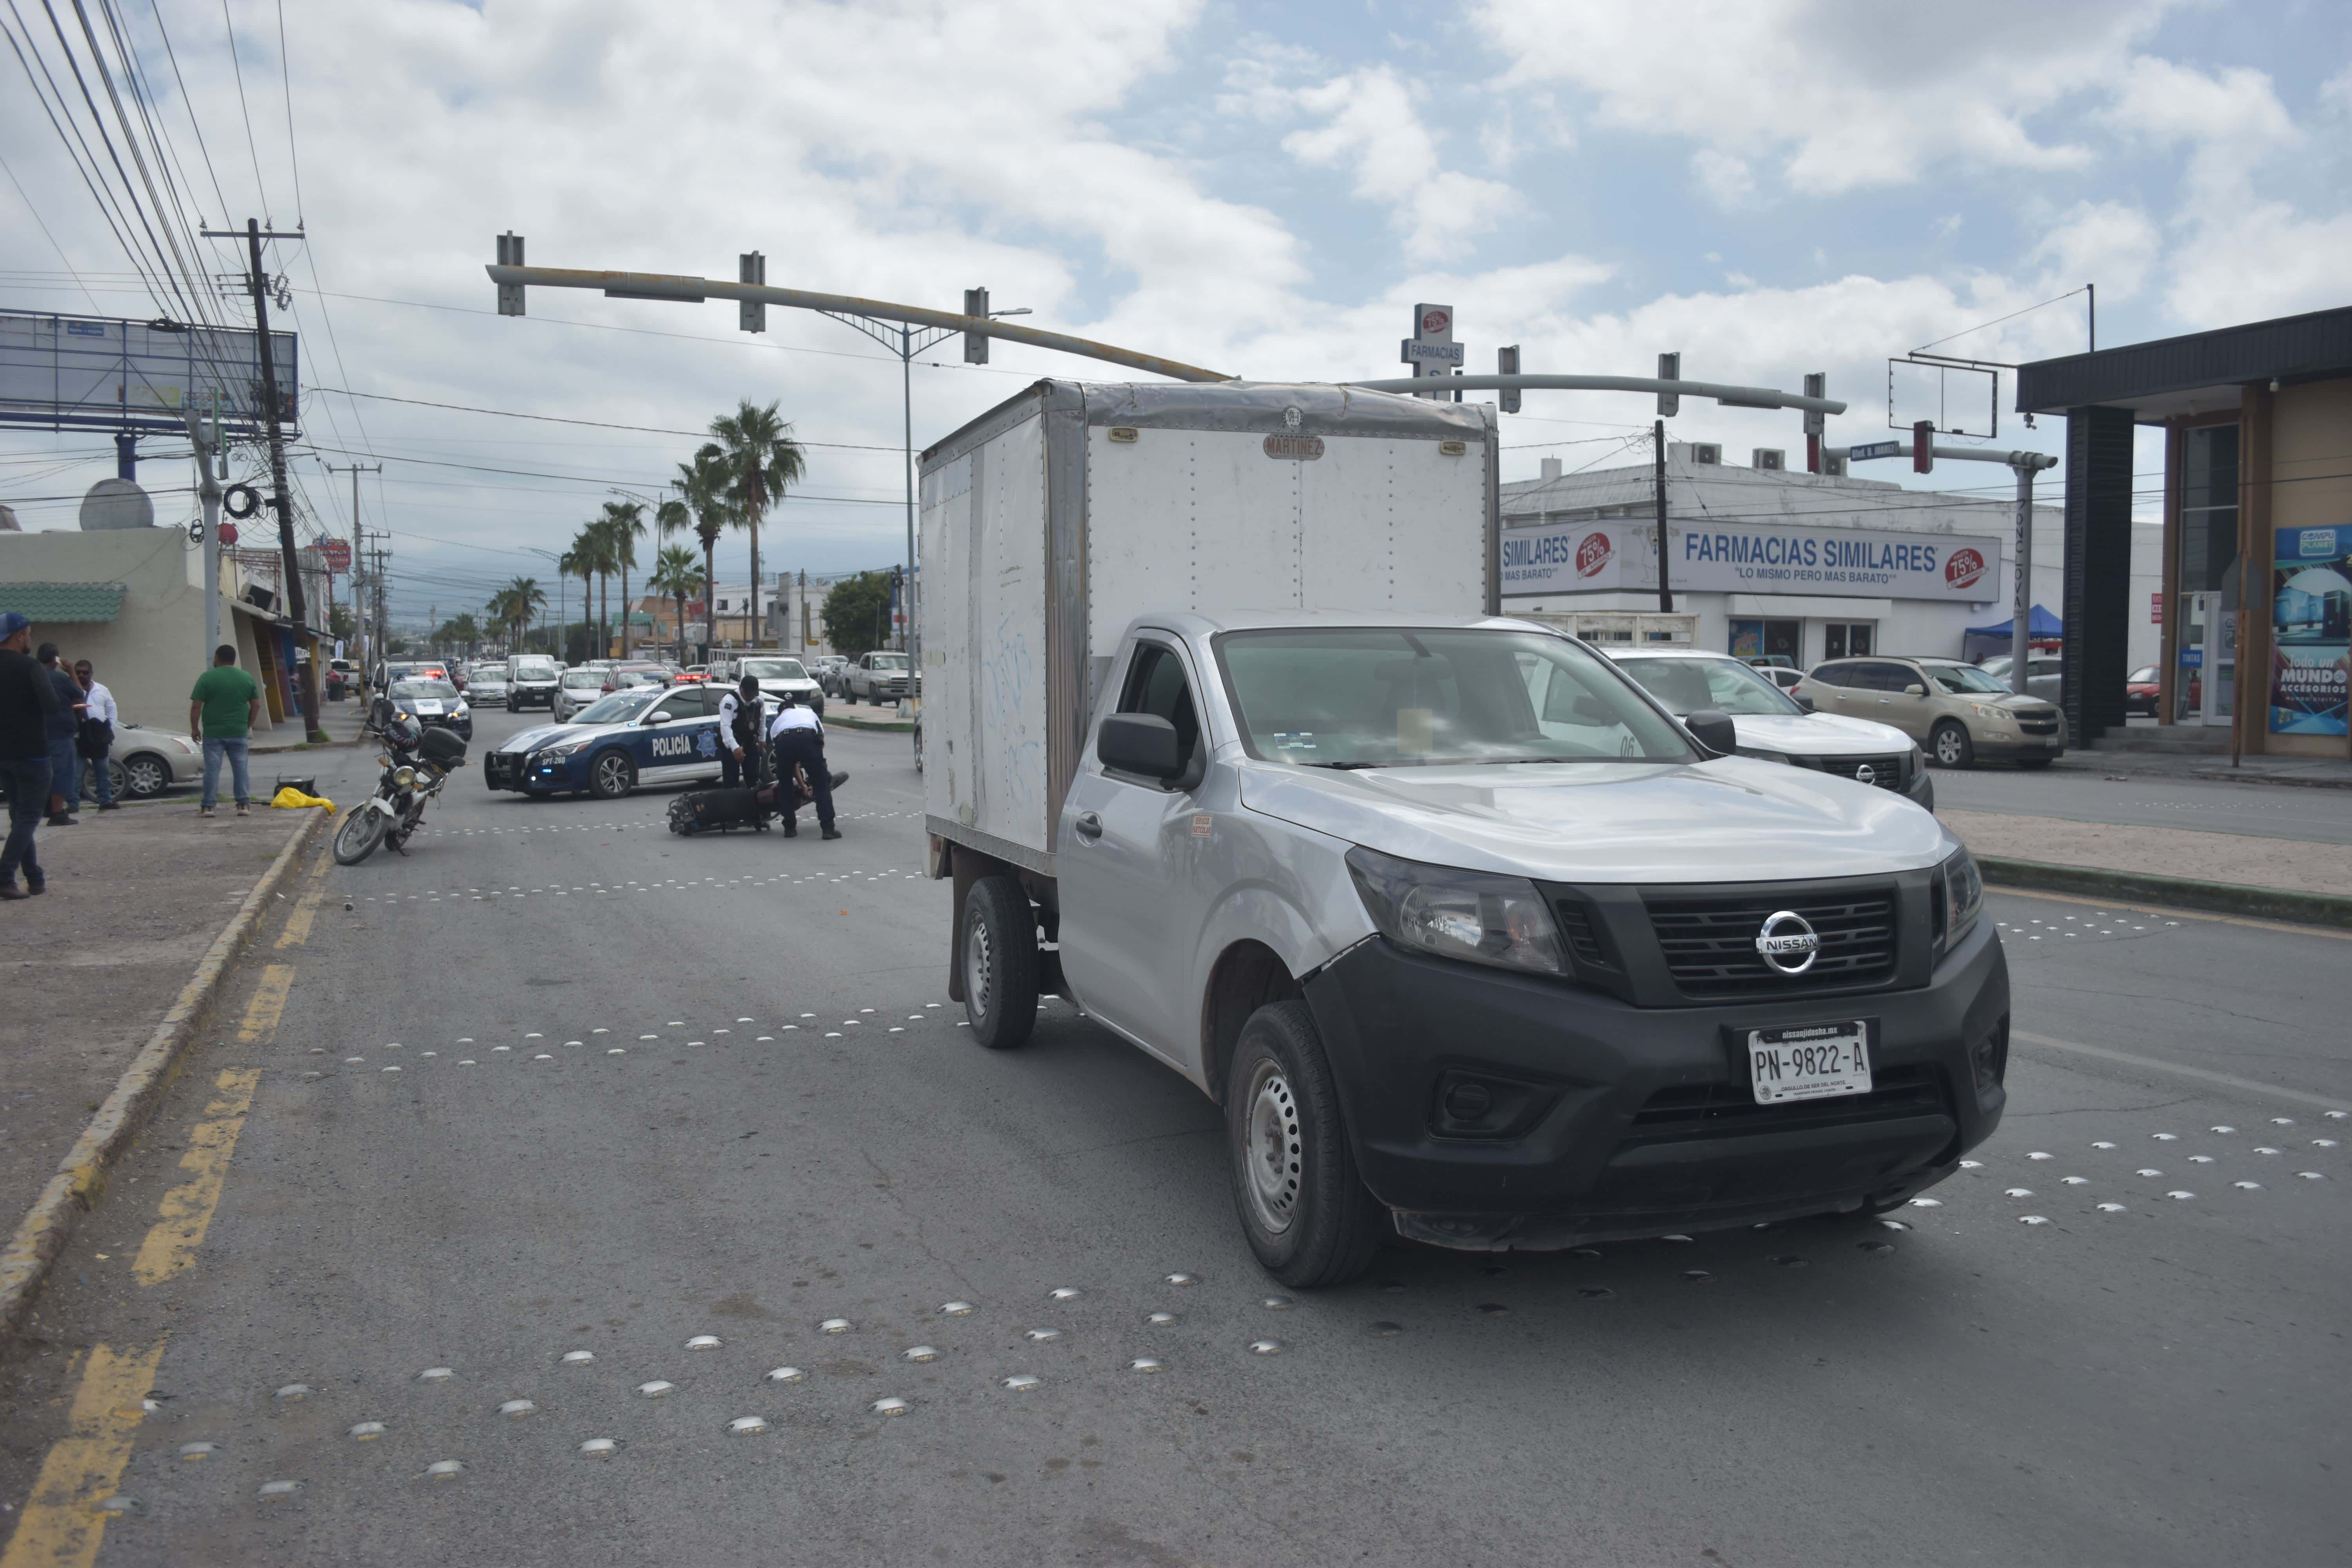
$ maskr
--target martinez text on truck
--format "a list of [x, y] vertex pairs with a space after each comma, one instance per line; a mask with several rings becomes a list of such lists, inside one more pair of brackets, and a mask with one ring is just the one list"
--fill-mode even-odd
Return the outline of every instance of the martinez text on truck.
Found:
[[1302, 1289], [1345, 1282], [1394, 1237], [1470, 1249], [1531, 1248], [1893, 1207], [1942, 1179], [2000, 1121], [2011, 1018], [2006, 966], [1969, 852], [1912, 799], [1846, 775], [1738, 755], [1733, 719], [1714, 708], [1676, 718], [1606, 657], [1553, 628], [1498, 616], [1496, 444], [1492, 409], [1321, 384], [1101, 385], [1044, 380], [923, 454], [921, 532], [927, 815], [933, 876], [953, 879], [950, 988], [984, 1047], [1022, 1045], [1046, 989], [1195, 1083], [1223, 1108], [1236, 1219], [1268, 1272]]

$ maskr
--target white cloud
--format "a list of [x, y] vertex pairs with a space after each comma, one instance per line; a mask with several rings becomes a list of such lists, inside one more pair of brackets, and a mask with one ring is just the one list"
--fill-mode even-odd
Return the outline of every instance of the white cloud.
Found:
[[1864, 0], [1658, 0], [1642, 6], [1570, 0], [1482, 0], [1475, 14], [1481, 31], [1509, 61], [1500, 85], [1506, 92], [1560, 82], [1591, 93], [1601, 123], [1694, 140], [1718, 153], [1752, 161], [1759, 153], [1777, 153], [1790, 188], [1819, 195], [1915, 181], [1943, 161], [2027, 171], [2083, 168], [2091, 156], [2081, 145], [2039, 139], [2028, 124], [2038, 112], [2107, 81], [2173, 0], [1980, 0], [1961, 21], [1928, 6], [1890, 6]]
[[1752, 171], [1746, 160], [1713, 148], [1702, 148], [1691, 156], [1692, 170], [1700, 185], [1719, 207], [1733, 208], [1744, 205], [1754, 196], [1755, 187]]
[[1442, 168], [1436, 138], [1423, 121], [1408, 84], [1392, 68], [1379, 65], [1294, 91], [1297, 105], [1324, 123], [1291, 132], [1283, 141], [1284, 149], [1306, 164], [1350, 169], [1357, 196], [1390, 207], [1391, 225], [1402, 233], [1407, 258], [1426, 259], [1444, 254], [1459, 238], [1484, 232], [1520, 205], [1517, 194], [1507, 184]]
[[2029, 254], [2028, 260], [2047, 262], [2046, 286], [2055, 289], [2094, 282], [2117, 301], [2136, 296], [2158, 259], [2163, 242], [2158, 227], [2141, 209], [2119, 202], [2084, 203], [2077, 204], [2043, 235]]

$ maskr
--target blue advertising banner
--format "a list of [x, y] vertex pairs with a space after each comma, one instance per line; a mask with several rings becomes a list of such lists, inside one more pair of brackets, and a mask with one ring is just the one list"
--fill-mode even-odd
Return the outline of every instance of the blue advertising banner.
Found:
[[2347, 735], [2347, 660], [2352, 660], [2352, 526], [2277, 530], [2274, 551], [2273, 644], [2269, 730], [2274, 734]]

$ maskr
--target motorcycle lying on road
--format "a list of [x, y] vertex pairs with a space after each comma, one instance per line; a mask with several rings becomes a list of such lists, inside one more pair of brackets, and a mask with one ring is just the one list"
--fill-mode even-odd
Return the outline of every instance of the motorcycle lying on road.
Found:
[[421, 823], [426, 804], [438, 795], [452, 771], [464, 765], [467, 742], [445, 728], [423, 726], [414, 716], [395, 713], [380, 729], [388, 754], [379, 758], [383, 771], [376, 791], [367, 801], [350, 809], [333, 838], [332, 854], [339, 865], [356, 866], [383, 843], [404, 854], [404, 843]]

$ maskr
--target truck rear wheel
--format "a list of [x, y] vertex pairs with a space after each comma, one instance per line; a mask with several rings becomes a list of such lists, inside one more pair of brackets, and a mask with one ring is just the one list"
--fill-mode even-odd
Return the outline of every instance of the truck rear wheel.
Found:
[[1339, 1286], [1360, 1276], [1390, 1233], [1384, 1211], [1362, 1183], [1348, 1140], [1337, 1085], [1307, 1005], [1291, 999], [1261, 1006], [1244, 1026], [1227, 1075], [1224, 1104], [1235, 1205], [1245, 1237], [1263, 1267], [1283, 1283], [1303, 1290]]
[[1024, 1044], [1033, 1031], [1038, 1005], [1040, 960], [1035, 916], [1025, 892], [1013, 877], [997, 874], [976, 880], [968, 890], [961, 918], [962, 981], [967, 1011], [972, 1032], [979, 1043], [991, 1049], [1011, 1049]]

